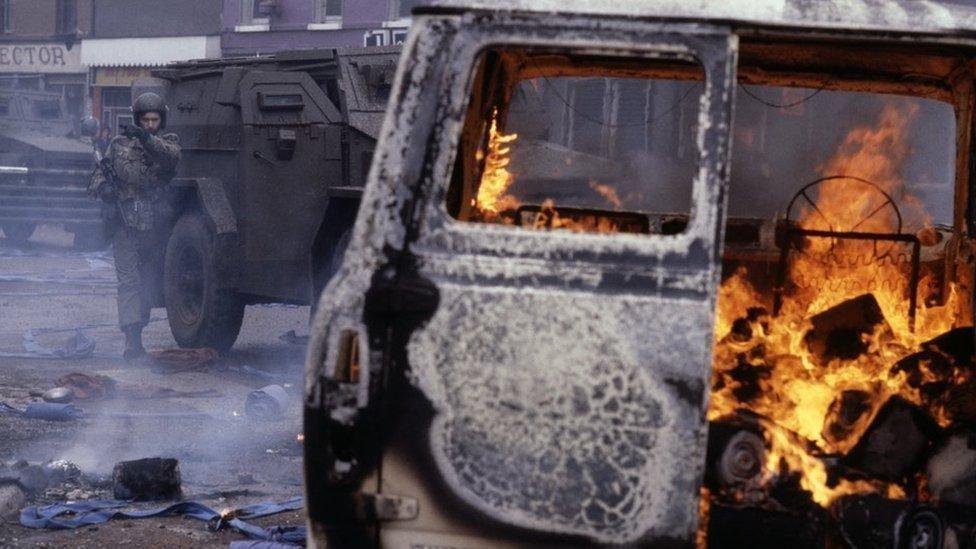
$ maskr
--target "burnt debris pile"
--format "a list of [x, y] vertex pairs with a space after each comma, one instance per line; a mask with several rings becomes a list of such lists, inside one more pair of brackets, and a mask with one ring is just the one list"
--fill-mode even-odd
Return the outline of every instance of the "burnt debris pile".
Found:
[[972, 327], [953, 328], [910, 349], [900, 343], [875, 296], [863, 293], [807, 318], [802, 329], [792, 335], [792, 354], [770, 340], [776, 318], [755, 306], [729, 324], [728, 332], [718, 340], [705, 481], [702, 527], [711, 547], [910, 547], [915, 548], [976, 547], [976, 380], [974, 376], [974, 333]]

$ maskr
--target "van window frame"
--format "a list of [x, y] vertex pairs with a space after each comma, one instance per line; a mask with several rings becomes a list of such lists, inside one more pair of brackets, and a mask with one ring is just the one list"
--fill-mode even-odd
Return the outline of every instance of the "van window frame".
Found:
[[[592, 264], [601, 272], [636, 270], [647, 276], [625, 276], [634, 283], [625, 285], [632, 289], [670, 289], [702, 295], [712, 294], [711, 279], [719, 267], [725, 186], [738, 39], [727, 27], [713, 26], [624, 22], [595, 26], [592, 21], [582, 18], [573, 21], [587, 28], [568, 28], [565, 21], [540, 25], [537, 19], [523, 26], [516, 21], [505, 23], [464, 20], [459, 35], [466, 40], [452, 51], [445, 74], [460, 76], [465, 84], [441, 85], [448, 93], [441, 98], [433, 138], [440, 153], [437, 167], [427, 166], [422, 175], [427, 195], [416, 241], [410, 246], [425, 253], [468, 256], [518, 257], [549, 263]], [[455, 220], [447, 211], [446, 198], [458, 154], [460, 138], [481, 54], [491, 48], [517, 47], [554, 49], [573, 54], [629, 58], [674, 58], [696, 61], [703, 73], [705, 83], [699, 110], [700, 121], [697, 139], [701, 156], [693, 185], [689, 225], [683, 233], [672, 235], [596, 234], [565, 231], [532, 231], [514, 227], [489, 225]]]

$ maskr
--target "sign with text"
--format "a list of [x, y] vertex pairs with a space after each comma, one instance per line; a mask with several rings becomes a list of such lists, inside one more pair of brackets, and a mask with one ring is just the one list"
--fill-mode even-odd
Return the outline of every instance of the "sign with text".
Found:
[[0, 73], [81, 73], [85, 70], [82, 66], [80, 53], [81, 45], [77, 44], [69, 50], [64, 44], [52, 43], [15, 43], [11, 44], [0, 44]]
[[95, 71], [94, 85], [99, 86], [108, 86], [125, 87], [130, 86], [134, 79], [151, 76], [150, 69], [143, 67], [98, 67]]

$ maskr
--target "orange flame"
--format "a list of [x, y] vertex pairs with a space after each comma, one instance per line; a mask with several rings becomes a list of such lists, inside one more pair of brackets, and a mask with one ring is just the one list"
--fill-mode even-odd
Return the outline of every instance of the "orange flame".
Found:
[[[828, 486], [826, 465], [796, 442], [799, 436], [829, 453], [845, 452], [855, 443], [860, 432], [841, 440], [827, 441], [823, 435], [825, 418], [832, 402], [845, 389], [867, 392], [874, 411], [893, 394], [920, 403], [919, 394], [906, 384], [904, 374], [891, 374], [891, 366], [918, 348], [919, 344], [954, 327], [958, 296], [951, 287], [945, 306], [918, 307], [914, 332], [910, 325], [907, 293], [909, 256], [894, 252], [902, 244], [883, 243], [881, 252], [876, 241], [808, 238], [805, 249], [791, 255], [790, 279], [796, 283], [778, 317], [749, 321], [750, 339], [729, 337], [734, 322], [750, 308], [765, 303], [744, 270], [735, 273], [722, 284], [719, 292], [714, 360], [715, 386], [708, 413], [709, 419], [717, 419], [746, 406], [787, 431], [772, 430], [766, 434], [769, 447], [767, 470], [776, 471], [785, 463], [789, 470], [802, 472], [801, 486], [812, 493], [814, 500], [823, 506], [842, 494], [874, 492], [903, 497], [899, 486], [860, 481]], [[886, 233], [897, 233], [897, 221], [884, 193], [896, 202], [908, 224], [921, 226], [929, 222], [921, 201], [907, 192], [900, 177], [902, 165], [910, 150], [904, 135], [917, 110], [900, 111], [890, 103], [882, 110], [876, 126], [851, 129], [834, 156], [820, 168], [823, 174], [854, 176], [876, 183], [884, 194], [842, 178], [824, 182], [800, 216], [799, 225], [805, 229]], [[811, 326], [810, 318], [844, 301], [870, 292], [876, 299], [887, 321], [864, 339], [868, 350], [855, 360], [833, 359], [825, 363], [811, 353], [804, 338]], [[723, 377], [736, 367], [757, 368], [759, 393], [744, 404], [736, 395], [737, 383], [722, 383]]]
[[510, 149], [509, 144], [517, 139], [517, 134], [503, 134], [498, 129], [498, 112], [496, 107], [493, 113], [489, 133], [489, 140], [484, 168], [475, 201], [475, 205], [486, 219], [496, 218], [501, 211], [518, 207], [518, 201], [511, 195], [507, 191], [515, 179], [508, 170]]

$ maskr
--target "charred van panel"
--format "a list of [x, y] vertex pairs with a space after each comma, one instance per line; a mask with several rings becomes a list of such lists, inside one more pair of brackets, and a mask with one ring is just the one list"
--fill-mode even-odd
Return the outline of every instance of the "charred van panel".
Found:
[[[415, 22], [419, 31], [408, 40], [363, 207], [346, 261], [328, 289], [313, 327], [309, 358], [307, 410], [321, 417], [360, 417], [392, 393], [375, 392], [377, 376], [405, 375], [434, 411], [427, 449], [439, 479], [470, 511], [532, 536], [566, 536], [606, 544], [658, 543], [690, 545], [695, 529], [705, 432], [703, 413], [710, 349], [722, 185], [727, 152], [728, 101], [736, 45], [722, 29], [635, 24], [626, 21], [600, 22], [574, 17], [537, 18], [496, 14], [473, 17], [424, 17]], [[700, 60], [708, 77], [698, 139], [704, 157], [694, 187], [695, 212], [688, 230], [680, 236], [656, 237], [522, 233], [504, 227], [466, 226], [447, 219], [443, 206], [478, 53], [488, 44], [521, 42], [567, 49], [605, 50], [608, 55], [690, 56]], [[440, 302], [429, 321], [409, 327], [408, 338], [368, 312], [364, 299], [380, 285], [393, 285], [414, 264], [419, 276], [434, 283]], [[351, 330], [367, 341], [356, 403], [334, 408], [328, 392], [337, 371], [341, 334]], [[371, 461], [363, 455], [354, 464], [333, 462], [323, 471], [309, 471], [309, 493], [348, 491], [329, 481], [338, 471]], [[346, 480], [369, 493], [377, 471], [367, 467]], [[382, 530], [405, 540], [410, 524], [393, 521]], [[647, 337], [648, 326], [665, 327], [668, 338]], [[444, 504], [425, 499], [420, 505], [422, 521], [428, 507]], [[621, 276], [617, 267], [627, 264], [634, 276]], [[330, 443], [308, 445], [307, 451], [323, 451]], [[329, 521], [312, 527], [325, 536]], [[400, 456], [418, 464], [426, 458]], [[437, 52], [452, 52], [446, 63]], [[384, 438], [385, 423], [375, 435]], [[472, 535], [471, 523], [460, 529]]]
[[[665, 379], [701, 384], [702, 369], [698, 366], [708, 353], [709, 334], [703, 334], [699, 326], [709, 324], [710, 304], [647, 299], [613, 300], [600, 296], [528, 291], [499, 291], [473, 296], [462, 287], [441, 286], [444, 304], [424, 330], [411, 340], [410, 363], [415, 381], [439, 412], [432, 428], [430, 446], [441, 473], [464, 500], [491, 517], [536, 530], [582, 535], [606, 543], [632, 543], [649, 535], [687, 539], [693, 531], [696, 508], [700, 468], [692, 466], [705, 439], [701, 423], [703, 399], [691, 402], [672, 389]], [[644, 337], [646, 326], [670, 325], [668, 341]], [[465, 333], [463, 344], [456, 344], [457, 333]]]

